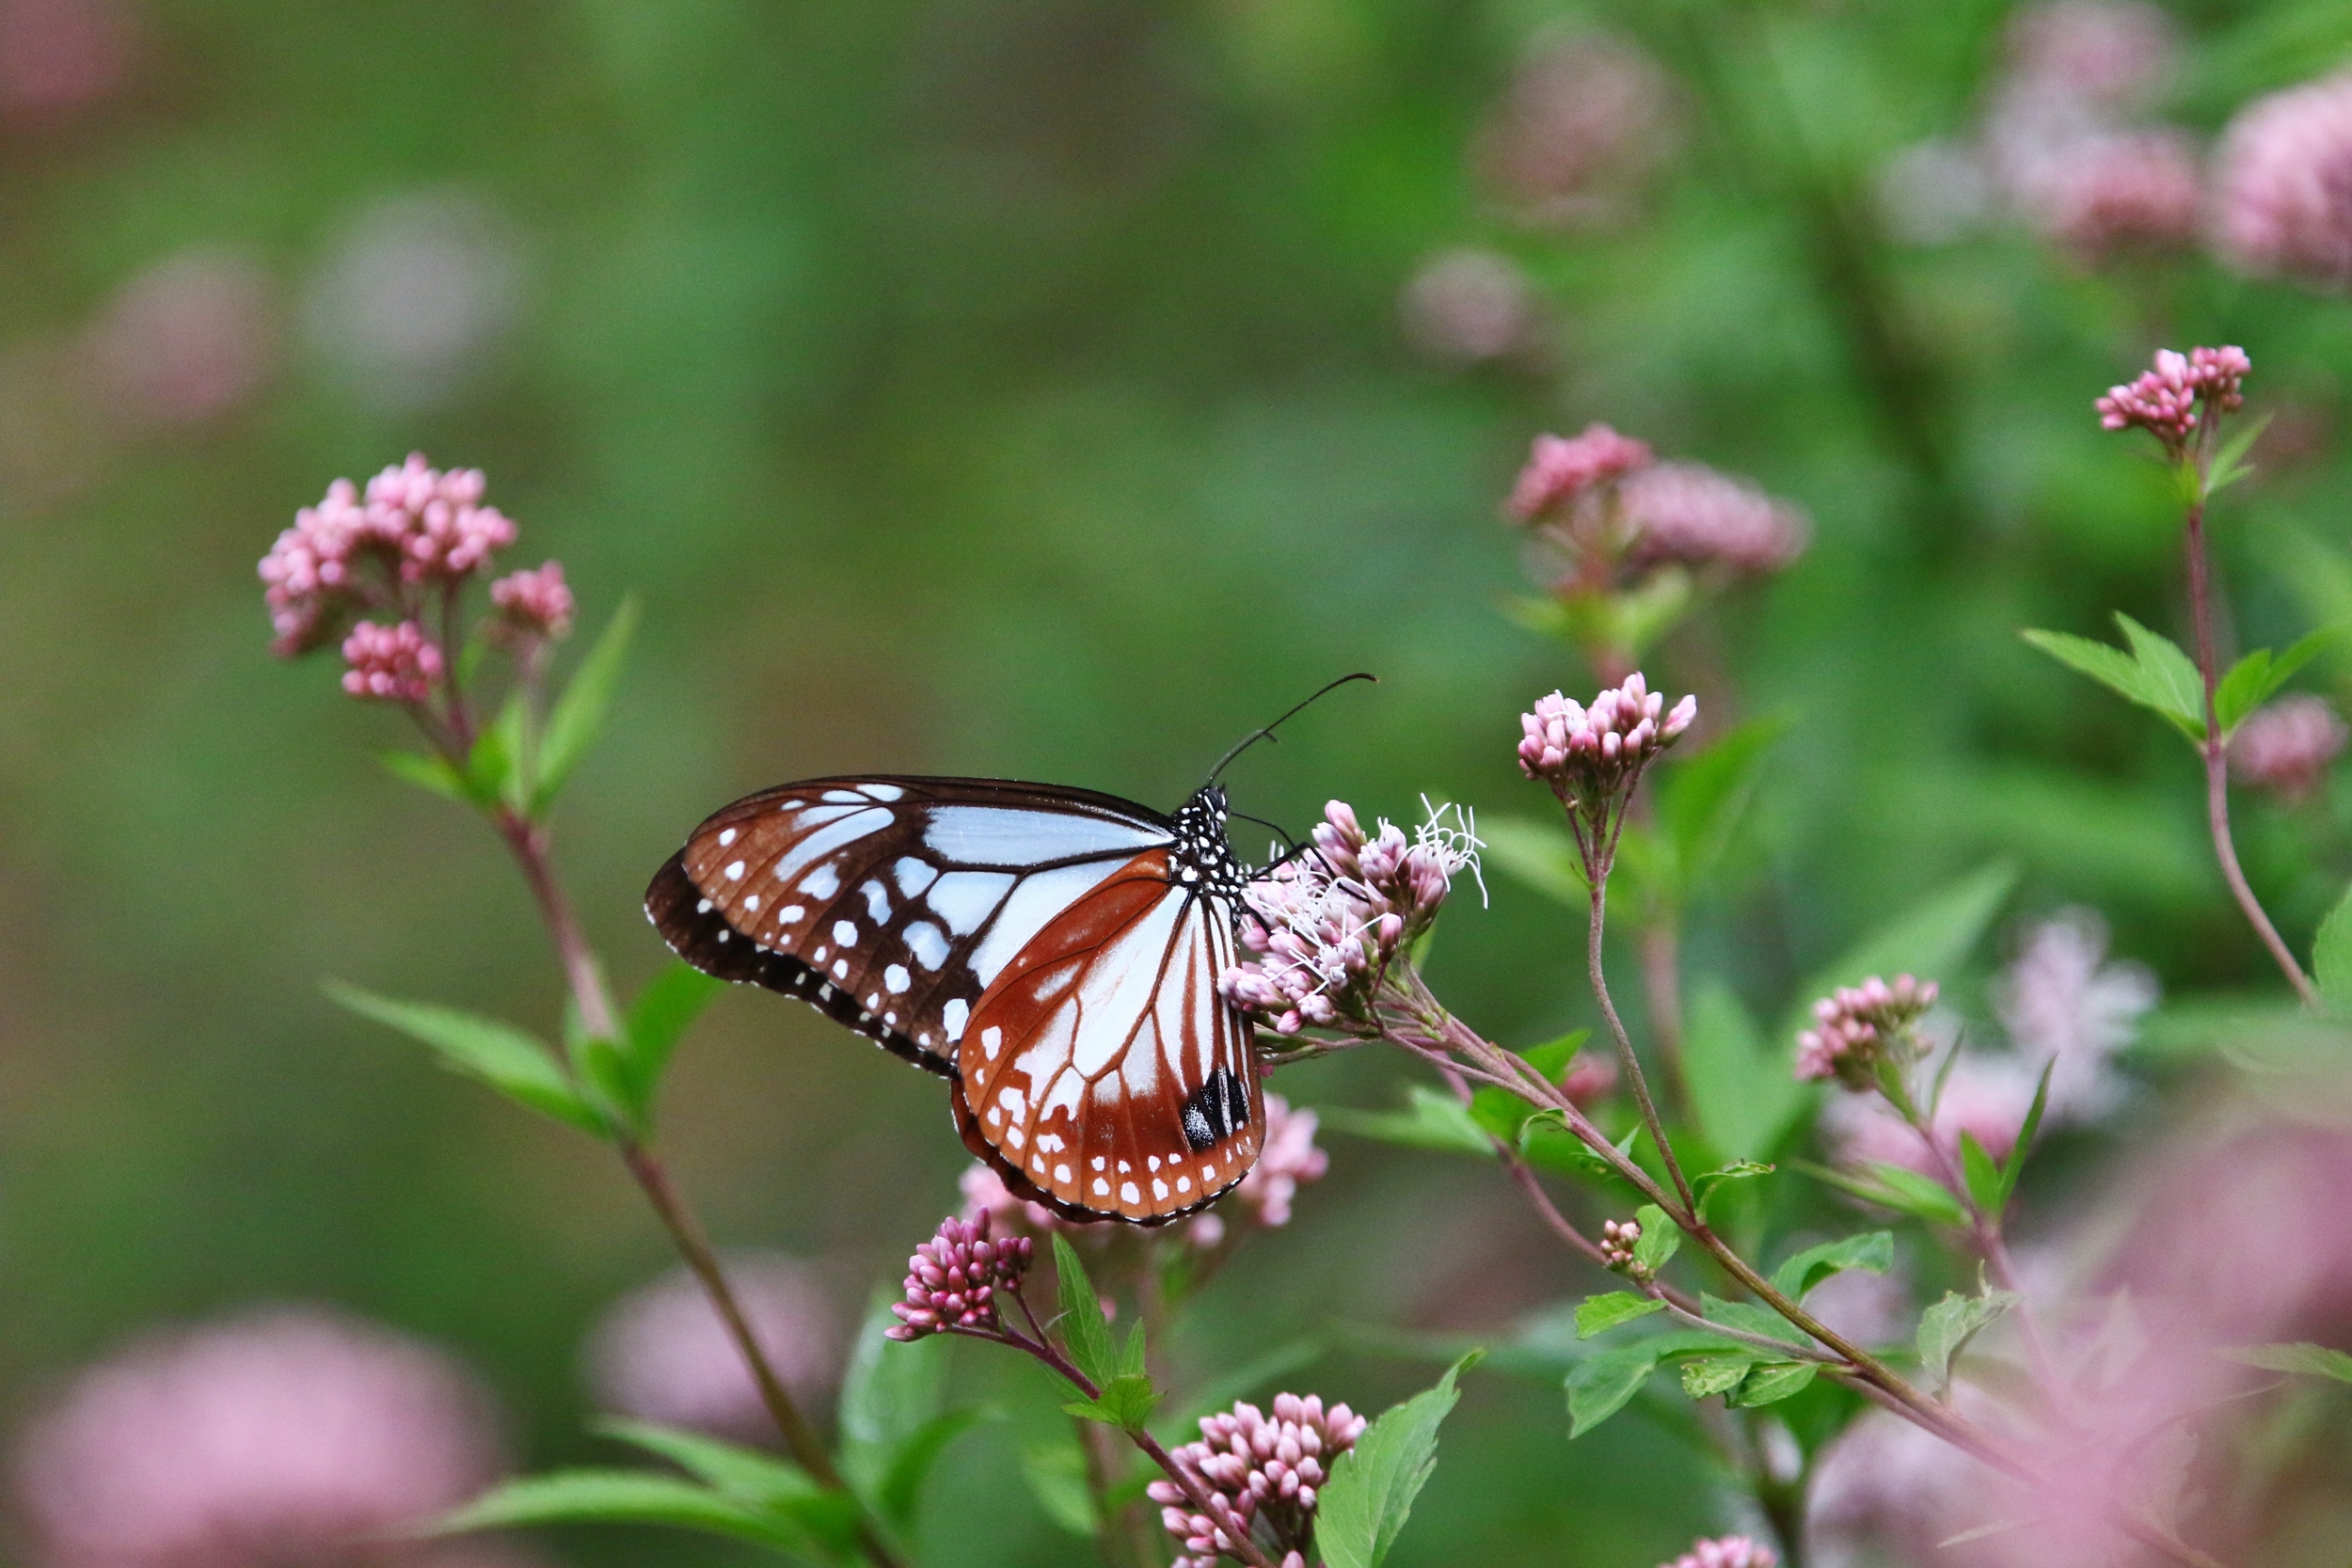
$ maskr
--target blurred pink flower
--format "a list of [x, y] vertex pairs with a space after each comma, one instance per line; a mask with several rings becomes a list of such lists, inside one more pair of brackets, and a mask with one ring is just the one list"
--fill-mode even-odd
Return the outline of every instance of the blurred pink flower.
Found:
[[363, 621], [355, 626], [342, 646], [347, 668], [342, 681], [346, 693], [361, 699], [417, 704], [428, 700], [444, 666], [440, 651], [412, 620], [390, 626]]
[[[2006, 1158], [2030, 1107], [2039, 1076], [2013, 1057], [1963, 1052], [1946, 1080], [1931, 1123], [1938, 1146], [1953, 1163], [1959, 1160], [1961, 1132], [1967, 1132], [1995, 1158]], [[1839, 1095], [1822, 1108], [1820, 1128], [1836, 1159], [1847, 1164], [1886, 1162], [1942, 1180], [1946, 1171], [1915, 1130], [1877, 1096]]]
[[2315, 794], [2334, 760], [2342, 754], [2352, 733], [2325, 698], [2298, 692], [2277, 700], [2244, 720], [2230, 741], [2230, 761], [2240, 781], [2264, 788], [2289, 803], [2299, 803]]
[[2172, 131], [2139, 131], [2085, 137], [2051, 163], [2029, 214], [2039, 228], [2087, 265], [2095, 265], [2124, 250], [2187, 245], [2199, 235], [2203, 198], [2201, 172], [2196, 151], [2186, 136]]
[[1771, 1547], [1742, 1535], [1695, 1541], [1691, 1549], [1660, 1568], [1776, 1568], [1779, 1557]]
[[2132, 107], [2153, 95], [2172, 70], [2177, 53], [2176, 26], [2160, 8], [2132, 0], [2055, 0], [2019, 9], [2010, 24], [2008, 70], [2011, 79], [2039, 90], [2106, 107]]
[[1293, 1204], [1299, 1184], [1318, 1180], [1328, 1172], [1328, 1155], [1314, 1143], [1318, 1116], [1311, 1107], [1294, 1110], [1284, 1097], [1269, 1092], [1263, 1095], [1265, 1124], [1262, 1151], [1257, 1164], [1218, 1206], [1221, 1211], [1246, 1211], [1259, 1226], [1274, 1228], [1288, 1225]]
[[0, 118], [35, 122], [62, 119], [116, 92], [129, 76], [140, 45], [137, 14], [119, 0], [0, 0]]
[[1429, 359], [1443, 366], [1470, 366], [1511, 357], [1535, 346], [1541, 314], [1536, 293], [1522, 270], [1508, 258], [1490, 250], [1464, 247], [1443, 251], [1426, 261], [1405, 287], [1399, 306], [1407, 342]]
[[1647, 176], [1671, 153], [1677, 138], [1672, 79], [1634, 45], [1604, 35], [1588, 34], [1538, 45], [1530, 51], [1477, 138], [1473, 158], [1484, 182], [1500, 204], [1523, 222], [1549, 227], [1585, 226], [1613, 222], [1629, 214]]
[[1809, 530], [1802, 512], [1772, 498], [1757, 486], [1693, 462], [1664, 462], [1630, 474], [1620, 486], [1619, 498], [1631, 537], [1630, 557], [1636, 565], [1675, 562], [1697, 565], [1719, 564], [1745, 574], [1781, 569], [1804, 550]]
[[976, 1163], [964, 1171], [959, 1180], [963, 1198], [960, 1218], [976, 1222], [983, 1213], [993, 1217], [998, 1234], [1011, 1234], [1016, 1227], [1041, 1236], [1065, 1227], [1065, 1223], [1046, 1206], [1013, 1196], [997, 1170], [984, 1163]]
[[2217, 245], [2225, 261], [2241, 271], [2260, 276], [2284, 274], [2334, 289], [2352, 281], [2352, 72], [2344, 72], [2265, 97], [2238, 112], [2224, 132], [2217, 159], [2213, 221]]
[[118, 293], [83, 341], [83, 352], [100, 404], [133, 425], [186, 425], [215, 418], [246, 401], [262, 385], [275, 356], [277, 323], [270, 281], [254, 261], [233, 251], [196, 249], [175, 255], [141, 273]]
[[2072, 908], [2032, 927], [2018, 956], [1994, 985], [1994, 1008], [2024, 1066], [2034, 1073], [2054, 1059], [2046, 1115], [2056, 1123], [2095, 1116], [2110, 1108], [2119, 1090], [2110, 1068], [2113, 1057], [2133, 1040], [2138, 1019], [2156, 1005], [2161, 991], [2153, 973], [2137, 963], [2106, 961], [2108, 932], [2095, 911]]
[[565, 581], [561, 562], [550, 560], [535, 570], [519, 570], [491, 583], [491, 601], [512, 628], [536, 636], [560, 638], [567, 634], [576, 610], [574, 595]]
[[248, 1568], [252, 1563], [366, 1564], [484, 1560], [484, 1549], [385, 1539], [467, 1500], [499, 1474], [501, 1460], [488, 1401], [474, 1382], [439, 1352], [383, 1329], [311, 1309], [279, 1309], [151, 1338], [87, 1371], [23, 1434], [17, 1456], [18, 1490], [38, 1568]]
[[1899, 1343], [1907, 1338], [1912, 1330], [1910, 1288], [1901, 1277], [1850, 1268], [1830, 1276], [1804, 1296], [1805, 1309], [1829, 1328], [1851, 1343], [1867, 1348]]
[[[773, 1442], [776, 1431], [754, 1379], [724, 1323], [693, 1275], [682, 1266], [619, 1300], [594, 1331], [585, 1351], [589, 1381], [598, 1402], [609, 1410], [650, 1422], [699, 1431], [749, 1443]], [[814, 1403], [833, 1386], [840, 1372], [843, 1340], [835, 1307], [805, 1264], [777, 1253], [745, 1253], [725, 1259], [726, 1271], [754, 1333], [776, 1372], [797, 1400]]]
[[1652, 451], [1645, 443], [1622, 436], [1604, 423], [1594, 422], [1576, 437], [1565, 438], [1547, 434], [1536, 436], [1504, 509], [1519, 522], [1532, 522], [1549, 513], [1572, 505], [1587, 492], [1645, 467], [1652, 461]]

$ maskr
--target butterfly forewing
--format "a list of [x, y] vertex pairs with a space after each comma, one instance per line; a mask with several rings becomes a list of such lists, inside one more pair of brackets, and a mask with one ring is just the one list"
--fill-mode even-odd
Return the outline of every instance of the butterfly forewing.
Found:
[[930, 1069], [954, 1077], [957, 1047], [988, 986], [1050, 921], [1138, 854], [1172, 841], [1168, 819], [1110, 796], [990, 780], [826, 779], [782, 786], [738, 801], [707, 819], [655, 879], [646, 897], [649, 916], [680, 957], [714, 974], [793, 994]]
[[1222, 897], [1177, 879], [1167, 849], [1153, 849], [1120, 865], [1035, 933], [977, 1004], [960, 1046], [959, 1127], [1020, 1188], [1026, 1185], [1060, 1210], [1152, 1223], [1201, 1206], [1246, 1175], [1257, 1159], [1262, 1132], [1249, 1027], [1217, 993], [1216, 977], [1233, 960], [1232, 910]]

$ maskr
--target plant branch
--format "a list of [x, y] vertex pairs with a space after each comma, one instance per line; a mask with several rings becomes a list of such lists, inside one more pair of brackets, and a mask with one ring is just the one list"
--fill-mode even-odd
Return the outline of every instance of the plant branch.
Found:
[[1614, 1040], [1621, 1063], [1631, 1085], [1645, 1124], [1682, 1203], [1683, 1212], [1696, 1220], [1697, 1205], [1695, 1195], [1680, 1167], [1653, 1099], [1642, 1067], [1608, 990], [1603, 964], [1603, 944], [1609, 864], [1604, 859], [1591, 879], [1587, 948], [1588, 980]]

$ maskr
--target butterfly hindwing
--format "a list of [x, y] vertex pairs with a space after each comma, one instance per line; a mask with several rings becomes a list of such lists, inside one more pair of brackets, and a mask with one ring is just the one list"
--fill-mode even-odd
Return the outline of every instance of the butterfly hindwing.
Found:
[[1045, 923], [1138, 853], [1171, 841], [1167, 819], [1109, 796], [997, 780], [816, 779], [739, 800], [706, 821], [656, 877], [647, 894], [647, 912], [675, 952], [708, 974], [792, 994], [930, 1069], [954, 1077], [957, 1045], [988, 986]]
[[966, 1140], [1009, 1177], [1065, 1213], [1152, 1224], [1201, 1206], [1243, 1178], [1256, 1162], [1263, 1132], [1248, 1023], [1217, 993], [1217, 976], [1233, 961], [1232, 908], [1219, 895], [1172, 878], [1169, 851], [1154, 848], [1119, 866], [1041, 928], [985, 992], [961, 1042], [957, 1119]]

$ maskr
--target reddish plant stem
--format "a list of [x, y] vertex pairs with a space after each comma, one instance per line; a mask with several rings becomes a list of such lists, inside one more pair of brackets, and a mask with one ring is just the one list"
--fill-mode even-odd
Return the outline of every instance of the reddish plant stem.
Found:
[[2188, 505], [2185, 536], [2198, 665], [2202, 684], [2204, 734], [2201, 748], [2205, 768], [2208, 823], [2217, 856], [2228, 885], [2244, 914], [2306, 1006], [2316, 1011], [2322, 1005], [2316, 989], [2267, 915], [2244, 875], [2235, 851], [2229, 818], [2227, 785], [2227, 747], [2217, 719], [2217, 664], [2202, 500]]

